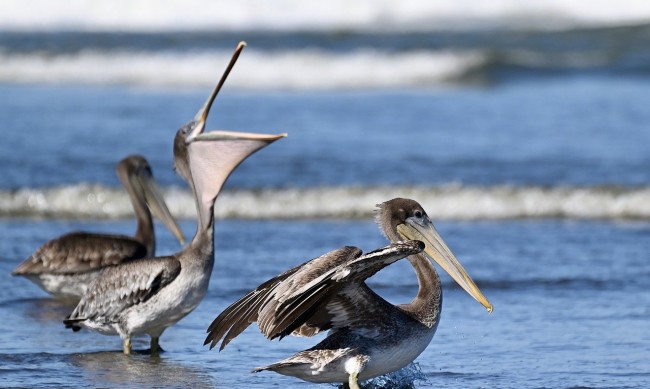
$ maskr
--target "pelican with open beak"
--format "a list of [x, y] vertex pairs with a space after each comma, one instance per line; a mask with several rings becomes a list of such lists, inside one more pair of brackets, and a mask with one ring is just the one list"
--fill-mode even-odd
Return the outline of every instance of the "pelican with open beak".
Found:
[[147, 334], [151, 337], [151, 353], [159, 352], [159, 338], [164, 330], [178, 321], [195, 309], [206, 294], [214, 263], [214, 204], [225, 181], [240, 163], [258, 150], [287, 135], [285, 134], [271, 135], [221, 131], [205, 131], [205, 126], [210, 107], [244, 45], [243, 43], [238, 46], [226, 71], [206, 102], [192, 120], [178, 130], [174, 142], [174, 162], [177, 173], [188, 183], [194, 195], [198, 216], [198, 226], [194, 238], [181, 252], [170, 256], [141, 260], [108, 269], [96, 280], [71, 314], [63, 323], [73, 329], [84, 327], [109, 335], [119, 335], [123, 340], [123, 353], [131, 353], [131, 336]]

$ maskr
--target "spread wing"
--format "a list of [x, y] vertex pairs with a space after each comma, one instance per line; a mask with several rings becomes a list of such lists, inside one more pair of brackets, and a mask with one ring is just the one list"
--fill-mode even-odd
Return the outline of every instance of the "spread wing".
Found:
[[74, 323], [86, 320], [91, 320], [104, 323], [108, 323], [117, 321], [121, 312], [131, 307], [148, 300], [177, 277], [181, 269], [181, 264], [176, 258], [169, 256], [134, 261], [103, 269], [96, 279], [90, 284], [87, 293], [78, 304], [70, 316], [64, 320], [65, 326], [75, 328]]
[[293, 268], [267, 281], [241, 298], [223, 311], [212, 323], [208, 329], [209, 334], [204, 344], [212, 342], [211, 349], [228, 330], [229, 332], [222, 344], [221, 349], [232, 339], [244, 330], [252, 323], [258, 320], [259, 312], [264, 306], [274, 303], [276, 296], [281, 298], [288, 289], [300, 288], [306, 283], [326, 272], [330, 269], [344, 263], [352, 258], [356, 258], [361, 255], [361, 250], [357, 248], [348, 246], [325, 254]]
[[296, 335], [310, 336], [327, 329], [354, 326], [362, 310], [372, 310], [379, 305], [389, 304], [369, 289], [363, 281], [383, 268], [404, 257], [418, 253], [424, 248], [424, 243], [417, 241], [410, 241], [392, 244], [364, 255], [356, 247], [345, 247], [328, 253], [294, 268], [266, 282], [224, 310], [210, 325], [205, 343], [213, 347], [223, 338], [220, 350], [253, 322], [257, 322], [262, 333], [269, 339], [281, 338], [292, 333]]
[[78, 232], [64, 235], [59, 238], [48, 241], [14, 270], [11, 274], [18, 275], [49, 273], [59, 274], [80, 273], [86, 272], [112, 265], [116, 265], [129, 260], [146, 257], [147, 253], [146, 247], [138, 241], [131, 237], [119, 235], [106, 235]]

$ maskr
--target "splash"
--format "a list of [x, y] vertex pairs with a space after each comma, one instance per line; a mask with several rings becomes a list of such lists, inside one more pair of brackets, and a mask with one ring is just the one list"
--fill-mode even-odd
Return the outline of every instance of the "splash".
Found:
[[362, 388], [367, 389], [389, 389], [393, 388], [398, 389], [415, 389], [416, 387], [415, 383], [418, 381], [422, 381], [423, 385], [427, 383], [426, 375], [422, 372], [418, 363], [412, 363], [399, 370], [370, 380], [361, 385]]
[[[422, 385], [428, 383], [426, 376], [422, 371], [418, 363], [411, 363], [400, 370], [383, 375], [360, 383], [360, 387], [363, 389], [416, 389], [416, 381], [422, 381]], [[344, 388], [345, 386], [339, 384], [338, 388]]]

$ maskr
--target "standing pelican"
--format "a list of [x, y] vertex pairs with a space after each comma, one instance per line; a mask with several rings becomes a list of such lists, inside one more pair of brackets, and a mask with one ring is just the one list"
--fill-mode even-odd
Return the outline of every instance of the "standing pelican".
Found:
[[117, 165], [116, 172], [130, 198], [137, 220], [137, 227], [135, 236], [96, 234], [84, 232], [73, 232], [47, 242], [17, 267], [11, 274], [24, 276], [55, 297], [78, 301], [85, 293], [90, 283], [97, 275], [102, 268], [115, 265], [135, 259], [155, 256], [155, 238], [151, 212], [163, 222], [183, 245], [184, 236], [170, 213], [154, 180], [151, 168], [143, 156], [133, 155], [122, 159]]
[[[492, 306], [471, 279], [439, 235], [422, 207], [414, 200], [397, 198], [378, 205], [377, 221], [381, 229], [392, 245], [363, 256], [357, 247], [345, 247], [331, 252], [293, 268], [261, 285], [225, 309], [210, 325], [205, 343], [213, 347], [222, 339], [220, 350], [252, 323], [257, 322], [262, 333], [269, 339], [290, 335], [311, 336], [329, 329], [329, 335], [315, 346], [276, 363], [253, 370], [269, 370], [317, 383], [347, 382], [351, 388], [359, 388], [358, 382], [397, 370], [412, 362], [430, 343], [440, 320], [442, 297], [441, 282], [434, 266], [420, 251], [435, 261], [472, 296], [491, 312]], [[365, 280], [383, 268], [406, 256], [414, 268], [420, 289], [410, 304], [393, 305], [379, 296], [366, 285]], [[417, 240], [421, 246], [414, 247], [401, 240]]]
[[159, 352], [159, 338], [165, 329], [175, 323], [195, 309], [206, 293], [214, 262], [214, 203], [226, 179], [241, 162], [256, 151], [287, 135], [267, 135], [220, 131], [204, 132], [206, 120], [213, 101], [244, 45], [243, 41], [237, 48], [229, 65], [220, 82], [193, 119], [178, 130], [174, 143], [174, 162], [177, 172], [187, 181], [194, 195], [198, 216], [198, 227], [193, 240], [180, 252], [171, 256], [139, 260], [106, 269], [95, 281], [69, 317], [64, 322], [66, 326], [75, 329], [81, 326], [109, 335], [119, 335], [123, 340], [123, 350], [126, 355], [131, 353], [131, 336], [147, 334], [151, 337], [151, 353]]

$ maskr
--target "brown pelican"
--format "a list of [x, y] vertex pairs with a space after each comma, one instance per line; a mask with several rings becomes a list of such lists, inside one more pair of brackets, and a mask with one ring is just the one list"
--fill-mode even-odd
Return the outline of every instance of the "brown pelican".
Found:
[[159, 338], [165, 329], [175, 323], [195, 309], [206, 293], [214, 262], [214, 203], [226, 179], [241, 162], [256, 151], [287, 135], [268, 135], [221, 131], [204, 132], [206, 120], [213, 101], [244, 45], [243, 41], [237, 48], [229, 65], [220, 82], [193, 119], [178, 130], [174, 143], [174, 162], [176, 170], [188, 183], [194, 194], [198, 216], [198, 227], [193, 240], [180, 252], [172, 256], [144, 259], [105, 269], [90, 287], [70, 316], [64, 322], [66, 326], [75, 329], [81, 326], [109, 335], [119, 335], [123, 340], [123, 350], [126, 355], [131, 352], [131, 336], [148, 334], [151, 338], [151, 353], [159, 352]]
[[137, 220], [137, 228], [134, 236], [96, 234], [84, 232], [73, 232], [47, 242], [17, 267], [11, 274], [23, 276], [30, 280], [55, 297], [70, 299], [78, 301], [85, 293], [89, 284], [97, 275], [102, 268], [115, 265], [135, 259], [155, 256], [155, 238], [151, 212], [163, 222], [183, 245], [184, 236], [169, 211], [158, 188], [155, 184], [150, 165], [143, 156], [133, 155], [122, 159], [117, 165], [116, 172], [130, 198]]
[[[262, 333], [269, 339], [280, 338], [292, 334], [298, 336], [312, 336], [322, 331], [330, 330], [329, 335], [314, 347], [267, 366], [256, 368], [254, 372], [269, 370], [317, 383], [347, 382], [351, 388], [359, 388], [357, 380], [364, 380], [398, 370], [414, 360], [430, 343], [440, 320], [442, 293], [440, 279], [433, 265], [420, 251], [438, 263], [465, 290], [491, 312], [493, 308], [440, 237], [423, 208], [414, 200], [397, 198], [378, 205], [377, 221], [381, 229], [392, 245], [362, 256], [359, 248], [345, 247], [331, 252], [293, 268], [264, 283], [225, 309], [210, 325], [205, 343], [213, 347], [222, 339], [220, 350], [252, 323], [257, 322]], [[406, 255], [415, 272], [420, 286], [417, 295], [410, 304], [392, 305], [374, 292], [366, 284], [364, 280]], [[402, 247], [404, 239], [420, 241], [417, 250]]]

